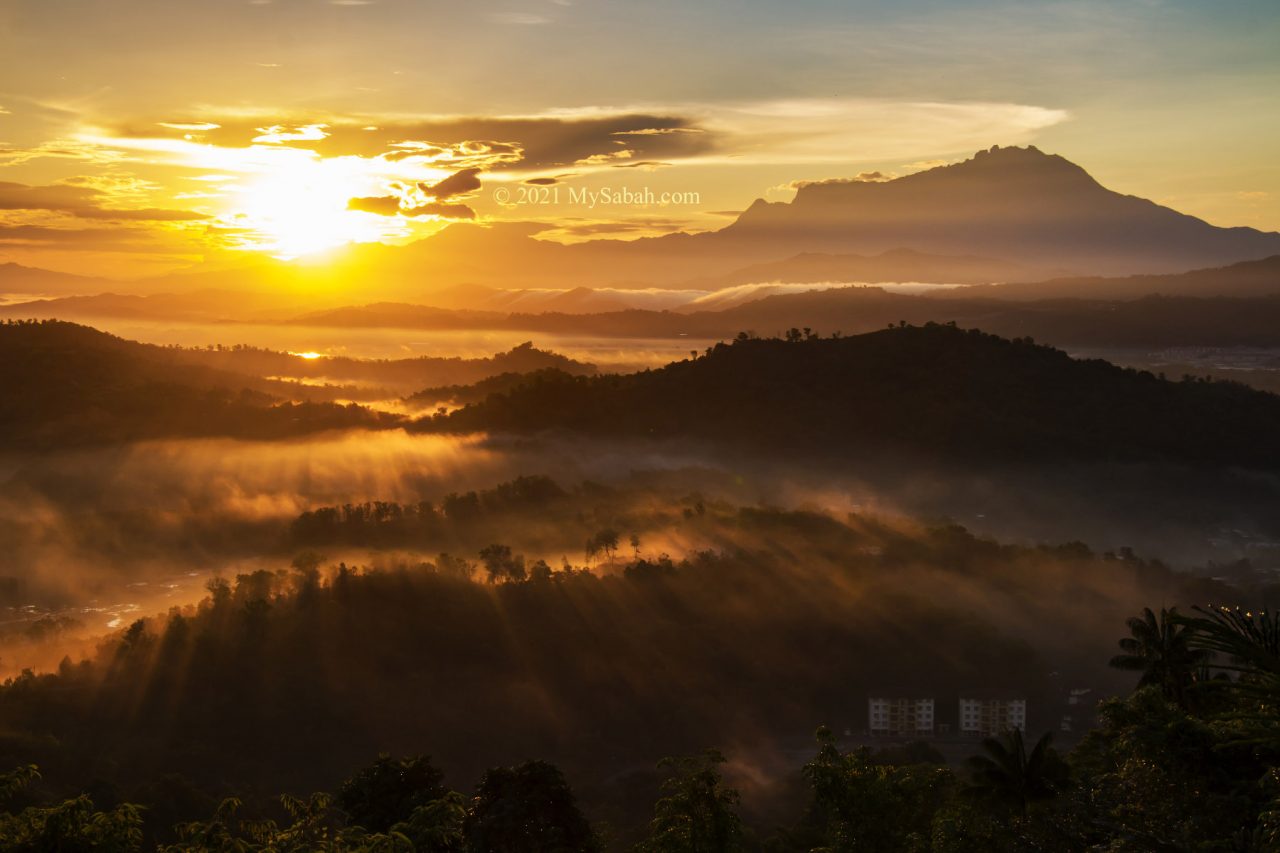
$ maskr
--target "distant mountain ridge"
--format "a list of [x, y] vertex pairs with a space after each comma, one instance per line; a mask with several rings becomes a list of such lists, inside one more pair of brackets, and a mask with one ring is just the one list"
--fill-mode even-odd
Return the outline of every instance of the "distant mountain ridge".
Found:
[[[536, 238], [555, 226], [552, 222], [457, 223], [426, 239], [403, 246], [359, 245], [324, 265], [289, 265], [265, 259], [253, 266], [226, 270], [206, 269], [134, 282], [133, 291], [216, 289], [272, 289], [325, 295], [356, 290], [370, 300], [428, 302], [462, 284], [513, 291], [551, 289], [565, 292], [562, 309], [605, 308], [604, 302], [575, 288], [698, 288], [708, 282], [732, 283], [771, 272], [813, 281], [819, 267], [841, 280], [916, 281], [963, 283], [1040, 279], [1055, 276], [1115, 276], [1175, 273], [1280, 255], [1280, 233], [1217, 226], [1144, 199], [1107, 190], [1076, 164], [1037, 149], [996, 146], [961, 162], [884, 181], [834, 180], [802, 184], [791, 202], [756, 201], [724, 229], [693, 234], [677, 233], [628, 241], [605, 239], [567, 244]], [[952, 257], [952, 262], [933, 265], [924, 256]], [[846, 257], [820, 261], [818, 255]], [[124, 289], [107, 285], [92, 290]]]
[[[1143, 199], [1105, 189], [1080, 166], [1033, 148], [1001, 148], [996, 146], [962, 162], [877, 182], [836, 180], [803, 184], [792, 202], [756, 201], [730, 225], [717, 231], [637, 239], [632, 241], [598, 240], [564, 246], [533, 238], [542, 229], [535, 224], [508, 224], [489, 229], [473, 224], [452, 225], [436, 236], [406, 248], [419, 257], [421, 273], [460, 276], [477, 283], [526, 286], [552, 270], [561, 287], [637, 281], [670, 286], [716, 276], [750, 264], [773, 262], [806, 253], [880, 255], [900, 249], [919, 254], [981, 257], [1011, 265], [1096, 275], [1178, 272], [1280, 254], [1280, 233], [1244, 228], [1222, 228]], [[885, 265], [882, 280], [912, 280], [907, 264]]]
[[863, 283], [910, 282], [974, 285], [1046, 279], [1062, 272], [997, 259], [968, 255], [937, 255], [904, 248], [893, 248], [876, 255], [840, 254], [805, 252], [781, 260], [751, 265], [720, 275], [686, 282], [690, 286], [711, 289], [765, 282], [807, 283], [812, 282], [859, 282]]
[[1017, 262], [1110, 275], [1169, 272], [1231, 263], [1280, 253], [1280, 234], [1248, 228], [1221, 228], [1146, 200], [1105, 189], [1077, 164], [1034, 148], [995, 147], [964, 161], [882, 182], [830, 181], [802, 185], [791, 203], [756, 202], [720, 234], [721, 239], [785, 242], [812, 251], [831, 250], [877, 252], [898, 248], [945, 254], [978, 254]]
[[0, 294], [11, 293], [43, 295], [53, 295], [93, 293], [118, 287], [120, 283], [109, 279], [71, 274], [8, 262], [0, 264]]
[[1260, 259], [1240, 262], [1224, 267], [1198, 269], [1176, 274], [1145, 274], [1120, 277], [1055, 278], [1041, 281], [978, 286], [967, 292], [972, 295], [1007, 300], [1075, 299], [1108, 300], [1132, 300], [1154, 295], [1202, 297], [1255, 297], [1280, 295], [1280, 254]]
[[[742, 301], [719, 305], [709, 301], [676, 311], [634, 309], [582, 314], [450, 311], [409, 304], [379, 304], [308, 313], [295, 322], [308, 325], [458, 329], [470, 326], [550, 333], [631, 337], [723, 339], [750, 329], [765, 335], [808, 326], [822, 333], [862, 334], [894, 323], [955, 322], [1012, 337], [1028, 336], [1060, 346], [1116, 347], [1239, 346], [1280, 347], [1280, 259], [1272, 258], [1171, 276], [1142, 276], [1118, 279], [1056, 280], [1042, 283], [1049, 295], [1041, 299], [1041, 283], [962, 287], [918, 295], [890, 292], [877, 287], [838, 286], [801, 292], [769, 293], [767, 288]], [[1102, 298], [1114, 287], [1115, 298]]]

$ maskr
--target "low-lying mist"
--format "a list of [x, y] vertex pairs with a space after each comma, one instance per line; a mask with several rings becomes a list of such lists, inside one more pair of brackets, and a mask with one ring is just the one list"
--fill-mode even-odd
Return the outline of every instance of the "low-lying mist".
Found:
[[[297, 552], [313, 547], [293, 534], [299, 515], [319, 508], [376, 501], [411, 506], [489, 487], [522, 475], [546, 475], [569, 490], [589, 481], [643, 496], [652, 511], [690, 495], [740, 506], [803, 508], [843, 518], [847, 513], [897, 523], [953, 523], [1003, 541], [1030, 544], [1082, 541], [1101, 553], [1128, 549], [1180, 568], [1256, 583], [1276, 568], [1280, 488], [1273, 478], [1241, 474], [1211, 474], [1151, 465], [1048, 466], [975, 470], [886, 457], [869, 449], [805, 464], [745, 456], [683, 442], [612, 441], [550, 436], [536, 438], [418, 435], [389, 431], [326, 434], [302, 440], [267, 442], [216, 440], [157, 441], [29, 456], [9, 455], [0, 460], [0, 539], [10, 560], [0, 576], [0, 606], [7, 608], [0, 643], [0, 671], [47, 667], [133, 617], [197, 601], [209, 577], [284, 567]], [[444, 549], [473, 561], [480, 548], [497, 541], [557, 567], [564, 558], [581, 562], [585, 527], [531, 509], [470, 533], [384, 544], [342, 540], [316, 545], [327, 559], [368, 566], [435, 558]], [[702, 549], [731, 550], [744, 545], [732, 539], [693, 540], [652, 525], [640, 532], [647, 553], [663, 550], [677, 557]], [[588, 519], [607, 527], [613, 519]]]

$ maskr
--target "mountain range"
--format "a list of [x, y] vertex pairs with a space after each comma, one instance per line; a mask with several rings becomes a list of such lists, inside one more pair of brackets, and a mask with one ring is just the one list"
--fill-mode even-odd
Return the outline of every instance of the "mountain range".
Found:
[[790, 250], [876, 252], [899, 248], [942, 254], [975, 254], [1043, 267], [1058, 267], [1098, 275], [1175, 272], [1197, 267], [1216, 266], [1280, 253], [1280, 235], [1247, 228], [1221, 228], [1146, 200], [1105, 189], [1077, 164], [1034, 148], [994, 147], [962, 162], [885, 181], [827, 181], [802, 185], [791, 203], [757, 201], [733, 223], [715, 235], [717, 241], [787, 246]]
[[[320, 301], [361, 296], [436, 304], [457, 298], [460, 284], [509, 291], [661, 288], [698, 290], [769, 281], [992, 283], [1057, 279], [1065, 292], [1083, 277], [1175, 273], [1280, 255], [1280, 233], [1217, 226], [1147, 200], [1106, 189], [1077, 164], [1034, 148], [994, 147], [964, 161], [888, 180], [833, 180], [800, 184], [792, 202], [756, 201], [724, 229], [694, 234], [680, 233], [629, 241], [601, 239], [567, 245], [536, 237], [553, 226], [539, 222], [460, 223], [408, 246], [358, 245], [326, 264], [291, 264], [263, 259], [240, 267], [201, 269], [102, 288], [98, 279], [87, 280], [10, 265], [0, 266], [0, 292], [90, 293], [110, 289], [141, 294], [227, 288], [292, 293]], [[516, 309], [516, 304], [497, 305], [491, 294], [479, 304], [461, 306]], [[591, 297], [590, 311], [614, 307]], [[582, 303], [583, 293], [562, 301]]]

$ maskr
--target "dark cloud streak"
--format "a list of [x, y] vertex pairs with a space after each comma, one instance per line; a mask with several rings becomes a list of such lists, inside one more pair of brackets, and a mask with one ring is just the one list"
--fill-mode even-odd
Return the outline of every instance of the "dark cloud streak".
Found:
[[206, 215], [191, 211], [152, 208], [134, 209], [120, 209], [104, 207], [99, 202], [107, 195], [100, 190], [90, 187], [61, 184], [42, 186], [34, 186], [11, 182], [0, 182], [0, 210], [58, 212], [84, 219], [131, 221], [194, 221], [208, 219]]
[[[445, 117], [406, 121], [380, 122], [375, 119], [334, 119], [324, 122], [326, 136], [321, 139], [293, 139], [278, 144], [316, 152], [322, 156], [382, 157], [393, 160], [422, 155], [442, 165], [503, 169], [516, 167], [530, 169], [563, 167], [596, 155], [614, 152], [621, 135], [640, 160], [668, 160], [704, 154], [719, 147], [718, 135], [697, 126], [693, 119], [684, 116], [625, 113], [584, 117], [537, 116], [519, 117]], [[168, 121], [169, 124], [191, 125], [206, 120], [220, 126], [197, 132], [152, 124], [117, 128], [119, 135], [136, 138], [190, 138], [205, 144], [233, 147], [247, 146], [268, 127], [297, 128], [317, 125], [321, 121], [310, 118], [249, 119], [212, 116]]]

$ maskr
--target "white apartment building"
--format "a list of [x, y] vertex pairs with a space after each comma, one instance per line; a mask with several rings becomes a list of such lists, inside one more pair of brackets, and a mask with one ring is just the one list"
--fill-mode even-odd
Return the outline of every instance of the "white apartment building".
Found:
[[935, 698], [915, 695], [901, 691], [882, 691], [868, 698], [868, 728], [872, 735], [895, 735], [928, 736], [933, 734], [935, 729]]
[[959, 732], [984, 737], [994, 736], [1013, 729], [1024, 730], [1026, 725], [1026, 699], [1010, 691], [990, 690], [970, 690], [961, 693], [959, 700]]

